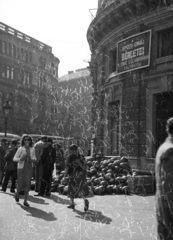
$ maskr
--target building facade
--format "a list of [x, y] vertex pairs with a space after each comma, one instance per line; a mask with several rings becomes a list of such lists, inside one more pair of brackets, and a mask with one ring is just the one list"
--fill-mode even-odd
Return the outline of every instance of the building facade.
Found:
[[103, 155], [125, 155], [129, 157], [133, 166], [138, 168], [150, 170], [154, 168], [154, 157], [159, 146], [164, 140], [166, 136], [165, 127], [166, 120], [173, 115], [173, 87], [172, 83], [173, 75], [173, 9], [173, 1], [163, 0], [100, 0], [98, 3], [98, 10], [96, 16], [89, 26], [87, 33], [87, 38], [92, 54], [90, 66], [92, 79], [94, 87], [94, 101], [92, 125], [96, 135], [96, 145], [102, 148]]
[[20, 135], [24, 133], [51, 134], [55, 135], [56, 120], [57, 118], [56, 113], [57, 97], [55, 89], [58, 82], [58, 73], [59, 59], [53, 55], [51, 47], [7, 25], [3, 23], [0, 23], [0, 132], [4, 131], [2, 107], [6, 100], [9, 100], [12, 108], [9, 119], [7, 132], [14, 133]]
[[73, 139], [73, 142], [81, 146], [86, 148], [90, 148], [91, 128], [91, 116], [92, 90], [92, 83], [90, 74], [90, 70], [87, 68], [82, 68], [84, 69], [79, 69], [75, 71], [70, 71], [65, 75], [59, 78], [57, 90], [59, 98], [58, 107], [59, 122], [58, 127], [59, 134], [66, 138]]

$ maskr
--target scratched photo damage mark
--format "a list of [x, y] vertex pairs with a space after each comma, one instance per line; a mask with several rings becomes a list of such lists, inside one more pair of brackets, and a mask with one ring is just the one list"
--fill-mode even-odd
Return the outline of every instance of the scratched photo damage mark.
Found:
[[[96, 13], [87, 29], [87, 38], [91, 53], [91, 57], [86, 68], [75, 70], [59, 78], [58, 70], [61, 66], [59, 59], [52, 52], [52, 47], [26, 34], [15, 29], [12, 24], [0, 23], [0, 47], [1, 51], [0, 76], [1, 85], [0, 90], [0, 108], [4, 105], [7, 98], [12, 108], [8, 122], [8, 131], [20, 135], [24, 133], [44, 135], [60, 136], [67, 140], [63, 142], [64, 151], [72, 143], [77, 144], [88, 157], [86, 161], [87, 171], [87, 183], [90, 189], [89, 201], [90, 205], [88, 212], [84, 213], [82, 199], [76, 199], [76, 206], [74, 210], [66, 209], [69, 203], [68, 192], [68, 184], [62, 182], [64, 172], [60, 169], [54, 173], [51, 197], [35, 198], [32, 190], [28, 199], [31, 203], [30, 208], [24, 208], [20, 202], [16, 204], [14, 200], [14, 195], [7, 190], [6, 194], [0, 192], [0, 239], [50, 239], [78, 239], [82, 240], [89, 239], [124, 239], [157, 239], [156, 228], [156, 222], [154, 160], [158, 148], [166, 138], [166, 120], [172, 116], [172, 31], [172, 0], [150, 0], [146, 1], [124, 0], [99, 0]], [[4, 131], [3, 117], [1, 117], [0, 132]], [[169, 186], [169, 193], [172, 194], [172, 185], [170, 181]]]

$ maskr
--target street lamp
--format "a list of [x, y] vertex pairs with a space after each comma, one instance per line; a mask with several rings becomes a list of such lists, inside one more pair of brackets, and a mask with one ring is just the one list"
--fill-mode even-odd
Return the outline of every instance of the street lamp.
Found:
[[6, 138], [7, 127], [9, 115], [11, 108], [10, 104], [9, 106], [9, 102], [7, 99], [6, 102], [3, 106], [2, 108], [4, 116], [5, 131], [5, 136]]

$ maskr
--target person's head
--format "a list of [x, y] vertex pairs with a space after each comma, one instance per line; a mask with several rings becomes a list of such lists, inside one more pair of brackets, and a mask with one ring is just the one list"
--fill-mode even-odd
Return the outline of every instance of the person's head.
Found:
[[173, 117], [171, 119], [170, 117], [167, 121], [166, 128], [167, 133], [169, 134], [173, 134]]
[[53, 141], [51, 138], [47, 138], [47, 143], [48, 145], [52, 145]]
[[21, 146], [32, 147], [33, 142], [32, 139], [29, 135], [25, 134], [24, 134], [21, 139]]
[[45, 144], [46, 143], [48, 139], [47, 136], [43, 135], [45, 136], [41, 136], [41, 142], [42, 140]]
[[72, 144], [72, 146], [71, 144], [69, 148], [71, 155], [72, 153], [76, 155], [78, 156], [76, 157], [80, 157], [80, 154], [78, 150], [78, 146], [74, 144]]
[[54, 147], [58, 150], [61, 148], [60, 144], [54, 144]]
[[11, 147], [13, 148], [17, 146], [18, 142], [17, 140], [13, 139], [11, 142]]

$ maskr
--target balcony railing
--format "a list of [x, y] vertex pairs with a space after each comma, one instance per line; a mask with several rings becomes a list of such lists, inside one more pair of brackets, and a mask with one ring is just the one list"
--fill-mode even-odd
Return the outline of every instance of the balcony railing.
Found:
[[16, 37], [20, 39], [37, 47], [41, 50], [45, 51], [49, 53], [52, 53], [52, 47], [49, 46], [29, 36], [9, 26], [1, 22], [0, 23], [0, 31], [3, 31]]

